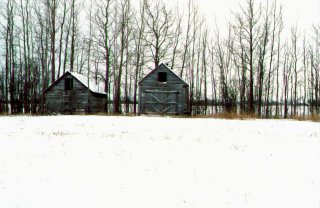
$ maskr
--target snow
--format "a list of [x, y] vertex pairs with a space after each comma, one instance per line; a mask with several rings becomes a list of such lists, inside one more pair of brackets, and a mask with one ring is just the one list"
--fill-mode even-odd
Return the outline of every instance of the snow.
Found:
[[[96, 84], [94, 79], [89, 79], [89, 89], [93, 92], [95, 93], [106, 94], [104, 90], [104, 85], [100, 83], [101, 84]], [[73, 72], [70, 72], [72, 75], [86, 87], [88, 88], [88, 78], [85, 76], [81, 74]]]
[[296, 208], [306, 207], [311, 208], [320, 208], [320, 123], [282, 120], [240, 120], [192, 119], [157, 117], [68, 116], [49, 116], [39, 117], [17, 116], [17, 117], [0, 117], [0, 207], [9, 208], [68, 208], [72, 207], [83, 208], [125, 208], [129, 207], [150, 208], [186, 208], [190, 207], [201, 208], [226, 207], [237, 208], [241, 207], [252, 208], [281, 208], [285, 207]]

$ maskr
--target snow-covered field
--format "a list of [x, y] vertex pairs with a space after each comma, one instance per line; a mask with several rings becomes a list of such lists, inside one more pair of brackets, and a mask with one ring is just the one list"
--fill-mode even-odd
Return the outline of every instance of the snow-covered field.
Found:
[[0, 208], [7, 208], [190, 208], [222, 208], [226, 207], [241, 208], [320, 208], [320, 123], [276, 120], [244, 120], [192, 119], [152, 117], [69, 116], [28, 117], [0, 117]]

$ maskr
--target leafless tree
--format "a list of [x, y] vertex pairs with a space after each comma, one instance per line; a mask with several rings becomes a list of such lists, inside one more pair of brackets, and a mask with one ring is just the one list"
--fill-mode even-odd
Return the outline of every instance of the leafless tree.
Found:
[[[60, 24], [60, 34], [59, 47], [58, 64], [58, 69], [57, 78], [59, 78], [61, 73], [61, 68], [63, 63], [62, 58], [63, 49], [63, 45], [65, 30], [65, 26], [67, 22], [67, 14], [69, 9], [67, 5], [67, 0], [63, 0], [63, 3], [62, 16], [61, 16], [59, 24]], [[65, 72], [65, 68], [64, 71], [62, 72]], [[63, 58], [66, 59], [66, 57]]]
[[258, 110], [258, 115], [261, 116], [262, 110], [263, 100], [263, 94], [265, 87], [264, 85], [266, 69], [266, 63], [267, 49], [270, 36], [271, 20], [271, 14], [269, 10], [269, 7], [268, 2], [264, 12], [263, 17], [262, 35], [261, 36], [257, 46], [258, 48], [258, 58], [257, 83], [258, 94], [257, 103], [258, 107], [257, 112]]
[[292, 74], [292, 70], [291, 72], [292, 67], [292, 63], [290, 59], [290, 50], [288, 44], [285, 44], [285, 45], [284, 58], [283, 63], [284, 61], [283, 68], [283, 91], [284, 109], [284, 118], [287, 118], [288, 116], [288, 106], [289, 94], [290, 82]]
[[50, 38], [51, 52], [50, 50], [51, 56], [51, 83], [52, 83], [56, 80], [55, 69], [55, 61], [56, 43], [56, 38], [57, 28], [56, 22], [58, 6], [58, 0], [47, 0], [46, 5], [49, 9], [48, 8], [49, 13], [48, 13], [50, 21]]
[[187, 19], [186, 34], [184, 38], [185, 39], [184, 42], [182, 56], [182, 64], [180, 72], [180, 77], [183, 77], [184, 70], [187, 62], [188, 62], [187, 57], [190, 52], [190, 45], [192, 41], [193, 39], [194, 41], [194, 37], [190, 37], [191, 35], [192, 26], [194, 26], [193, 22], [196, 20], [197, 14], [198, 13], [193, 1], [192, 0], [188, 0], [188, 8]]
[[170, 67], [172, 69], [174, 69], [176, 65], [177, 59], [179, 56], [181, 52], [181, 49], [179, 48], [180, 44], [180, 40], [182, 36], [182, 18], [183, 16], [179, 13], [179, 9], [178, 6], [174, 9], [176, 9], [176, 15], [174, 21], [175, 22], [173, 26], [174, 28], [174, 32], [175, 36], [173, 37], [172, 48], [172, 55]]
[[312, 110], [312, 114], [319, 114], [320, 112], [320, 89], [319, 91], [320, 85], [320, 66], [319, 68], [320, 61], [319, 63], [320, 57], [319, 53], [320, 51], [320, 26], [315, 25], [314, 28], [314, 46], [311, 51], [311, 76], [310, 81], [311, 85], [310, 89], [311, 93], [310, 103]]
[[233, 109], [231, 105], [233, 101], [229, 91], [230, 82], [229, 84], [229, 75], [231, 70], [233, 57], [237, 55], [234, 54], [234, 37], [231, 30], [231, 25], [229, 24], [228, 34], [226, 38], [222, 38], [218, 28], [216, 27], [215, 38], [216, 42], [215, 43], [214, 54], [217, 66], [218, 66], [219, 72], [219, 76], [220, 94], [221, 102], [223, 103], [225, 111], [229, 112]]
[[[36, 48], [37, 48], [36, 52], [38, 57], [39, 62], [38, 66], [39, 65], [41, 69], [41, 85], [40, 106], [40, 111], [42, 114], [45, 112], [44, 99], [44, 92], [47, 87], [48, 87], [49, 81], [49, 71], [48, 73], [49, 65], [49, 35], [50, 37], [49, 30], [50, 26], [49, 18], [47, 18], [48, 9], [50, 9], [46, 6], [41, 4], [35, 4], [35, 6], [33, 10], [35, 15], [35, 23], [36, 27], [34, 31], [35, 31], [35, 37], [37, 45]], [[43, 8], [42, 6], [44, 6], [44, 10]]]
[[247, 66], [248, 64], [249, 78], [249, 112], [253, 114], [255, 110], [254, 105], [254, 84], [255, 62], [254, 64], [256, 50], [261, 36], [261, 26], [260, 21], [262, 12], [261, 5], [256, 6], [254, 0], [246, 0], [245, 4], [244, 6], [240, 5], [241, 12], [236, 15], [237, 25], [240, 29], [238, 35], [241, 41], [245, 45], [241, 48], [246, 50], [245, 52], [248, 57], [248, 61]]
[[95, 43], [97, 46], [97, 50], [100, 55], [98, 61], [97, 59], [97, 64], [103, 62], [105, 66], [104, 65], [105, 71], [105, 75], [104, 77], [105, 83], [106, 101], [105, 110], [108, 114], [109, 110], [110, 92], [110, 82], [111, 54], [110, 56], [111, 50], [110, 36], [111, 16], [111, 8], [113, 1], [111, 0], [96, 0], [94, 3], [93, 21], [94, 27], [97, 31], [93, 38]]
[[80, 2], [79, 4], [77, 0], [71, 0], [70, 13], [70, 17], [69, 15], [71, 25], [70, 26], [71, 45], [70, 46], [70, 71], [72, 72], [74, 71], [76, 55], [77, 45], [77, 38], [79, 38], [79, 14], [82, 8], [81, 7]]
[[[273, 22], [274, 20], [273, 32], [273, 36], [277, 26], [278, 28], [278, 29], [276, 33], [277, 46], [276, 50], [277, 56], [275, 65], [276, 81], [275, 86], [276, 84], [276, 101], [275, 103], [276, 107], [275, 112], [275, 116], [279, 117], [279, 89], [280, 85], [279, 76], [280, 60], [281, 52], [281, 34], [283, 29], [282, 10], [282, 6], [280, 6], [278, 16], [275, 16], [277, 8], [277, 5], [275, 1], [273, 16], [274, 14]], [[271, 66], [271, 62], [272, 60], [270, 58], [270, 68]], [[271, 67], [269, 70], [271, 71]]]
[[11, 85], [14, 84], [14, 77], [12, 77], [12, 69], [14, 69], [13, 64], [13, 54], [12, 54], [14, 38], [14, 32], [13, 30], [15, 22], [14, 21], [14, 2], [11, 0], [7, 0], [5, 4], [3, 2], [3, 8], [1, 11], [1, 15], [2, 17], [5, 21], [5, 23], [1, 23], [2, 29], [1, 33], [4, 39], [5, 43], [5, 69], [4, 73], [5, 73], [3, 92], [4, 96], [4, 112], [6, 113], [10, 113], [9, 102], [12, 102], [13, 98], [12, 96], [9, 100], [9, 87], [11, 92], [13, 89]]
[[305, 118], [306, 114], [306, 106], [308, 94], [308, 75], [308, 71], [310, 63], [309, 53], [307, 40], [306, 39], [306, 34], [305, 32], [303, 39], [303, 50], [302, 54], [303, 58], [302, 57], [303, 69], [303, 115]]
[[298, 88], [298, 81], [299, 83], [298, 77], [299, 79], [298, 72], [299, 74], [298, 63], [299, 56], [298, 41], [297, 26], [291, 28], [291, 49], [290, 53], [292, 62], [292, 69], [294, 74], [293, 75], [292, 80], [293, 84], [292, 95], [293, 93], [291, 105], [292, 104], [293, 107], [292, 110], [293, 111], [292, 115], [295, 116], [297, 115], [297, 108], [298, 102], [297, 98]]
[[172, 10], [168, 9], [166, 5], [160, 0], [156, 0], [152, 2], [145, 0], [145, 12], [146, 12], [145, 16], [146, 34], [144, 37], [144, 39], [150, 51], [152, 60], [155, 68], [159, 65], [161, 61], [167, 60], [169, 53], [169, 49], [172, 47], [173, 39], [176, 35], [173, 29], [174, 16], [173, 15]]
[[129, 43], [128, 28], [129, 28], [130, 8], [130, 4], [129, 0], [121, 0], [120, 5], [121, 10], [120, 13], [120, 21], [118, 26], [117, 24], [117, 31], [119, 31], [120, 41], [120, 46], [119, 57], [120, 55], [118, 66], [118, 72], [115, 77], [115, 82], [114, 87], [115, 85], [114, 104], [114, 113], [121, 113], [121, 87], [123, 71], [125, 66], [125, 64], [128, 60], [128, 57], [124, 57], [126, 56], [126, 50]]
[[135, 20], [135, 24], [138, 26], [132, 30], [134, 30], [133, 34], [134, 44], [135, 63], [134, 68], [134, 91], [133, 96], [134, 114], [138, 113], [137, 112], [137, 98], [138, 80], [140, 72], [142, 71], [143, 61], [141, 61], [144, 53], [143, 41], [143, 37], [145, 30], [145, 11], [146, 1], [143, 1], [141, 5], [140, 4], [140, 9], [139, 16], [136, 16]]

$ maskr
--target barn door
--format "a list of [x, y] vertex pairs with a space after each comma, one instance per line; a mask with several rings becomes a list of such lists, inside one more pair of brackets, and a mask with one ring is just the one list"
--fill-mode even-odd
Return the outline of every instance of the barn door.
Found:
[[63, 95], [62, 100], [63, 98], [63, 112], [71, 112], [71, 93], [69, 92], [65, 92]]
[[178, 112], [178, 96], [179, 92], [177, 91], [171, 91], [151, 90], [146, 90], [145, 93], [145, 113], [149, 113], [170, 114], [177, 114]]
[[75, 94], [71, 91], [66, 91], [63, 93], [62, 100], [63, 101], [62, 104], [63, 105], [62, 108], [64, 113], [72, 113], [74, 109], [75, 101]]

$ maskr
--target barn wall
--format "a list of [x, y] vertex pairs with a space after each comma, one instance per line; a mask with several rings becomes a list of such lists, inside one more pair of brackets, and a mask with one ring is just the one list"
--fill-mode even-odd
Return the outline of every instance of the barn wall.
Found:
[[45, 96], [45, 103], [46, 111], [50, 113], [54, 112], [58, 113], [69, 112], [74, 113], [79, 112], [83, 112], [87, 111], [88, 107], [88, 96], [90, 101], [90, 112], [96, 112], [103, 111], [104, 107], [104, 103], [105, 99], [103, 98], [99, 98], [95, 96], [91, 93], [88, 94], [88, 89], [77, 80], [73, 77], [73, 90], [65, 91], [64, 80], [67, 78], [72, 78], [72, 75], [68, 74], [54, 84], [51, 88], [46, 91]]
[[106, 99], [104, 98], [103, 98], [90, 94], [91, 98], [90, 103], [90, 112], [104, 112], [105, 110]]
[[[154, 112], [161, 108], [161, 104], [147, 104], [150, 98], [147, 93], [151, 91], [155, 91], [159, 92], [156, 97], [162, 98], [170, 95], [169, 100], [174, 98], [174, 96], [177, 96], [176, 114], [185, 114], [188, 110], [188, 87], [180, 78], [176, 76], [173, 72], [163, 65], [160, 65], [159, 67], [144, 78], [139, 84], [139, 112], [143, 114], [144, 113], [158, 113]], [[165, 83], [158, 82], [158, 72], [167, 72], [167, 82]]]

